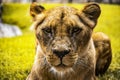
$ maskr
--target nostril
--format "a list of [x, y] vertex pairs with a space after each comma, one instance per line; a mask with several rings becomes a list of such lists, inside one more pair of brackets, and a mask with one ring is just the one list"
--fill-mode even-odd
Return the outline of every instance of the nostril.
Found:
[[68, 54], [70, 51], [71, 50], [65, 50], [63, 51], [64, 55]]
[[60, 58], [61, 58], [68, 54], [69, 52], [70, 54], [70, 50], [62, 50], [64, 51], [57, 50], [53, 50], [53, 53]]

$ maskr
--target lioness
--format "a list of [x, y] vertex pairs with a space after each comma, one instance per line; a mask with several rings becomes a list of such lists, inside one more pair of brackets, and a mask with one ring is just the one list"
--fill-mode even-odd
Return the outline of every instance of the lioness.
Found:
[[96, 80], [96, 75], [101, 75], [106, 71], [109, 66], [111, 62], [111, 51], [110, 40], [104, 33], [100, 32], [92, 34], [93, 30], [97, 23], [97, 20], [101, 12], [100, 8], [98, 4], [93, 2], [86, 5], [83, 10], [79, 10], [74, 8], [65, 6], [59, 7], [49, 10], [45, 10], [45, 8], [40, 5], [36, 3], [31, 4], [30, 9], [30, 13], [34, 20], [34, 24], [36, 37], [37, 43], [37, 48], [35, 60], [31, 72], [27, 78], [27, 80]]

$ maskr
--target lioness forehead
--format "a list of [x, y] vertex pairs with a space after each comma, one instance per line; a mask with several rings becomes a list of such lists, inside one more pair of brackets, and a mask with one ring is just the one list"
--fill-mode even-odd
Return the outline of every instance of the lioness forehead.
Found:
[[[67, 25], [70, 24], [68, 25], [72, 24], [72, 27], [75, 23], [73, 18], [72, 20], [71, 18], [76, 15], [77, 17], [77, 9], [70, 7], [64, 6], [60, 6], [62, 7], [53, 8], [55, 9], [48, 10], [44, 12], [44, 18], [45, 18], [43, 22], [48, 23], [45, 25], [50, 26], [57, 26], [58, 24], [62, 24], [63, 23]], [[40, 18], [42, 17], [38, 17], [37, 16], [38, 20], [41, 20], [38, 18]]]
[[57, 7], [53, 9], [47, 11], [49, 12], [47, 13], [50, 17], [52, 15], [53, 17], [53, 14], [57, 14], [55, 15], [54, 16], [62, 18], [65, 16], [68, 16], [72, 14], [76, 14], [77, 10], [77, 9], [71, 7], [65, 6], [59, 6], [61, 7]]

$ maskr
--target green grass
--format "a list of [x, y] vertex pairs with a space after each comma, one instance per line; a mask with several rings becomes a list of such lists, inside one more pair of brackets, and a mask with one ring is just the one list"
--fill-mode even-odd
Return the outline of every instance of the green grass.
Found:
[[[29, 15], [29, 4], [4, 4], [3, 21], [6, 23], [18, 25], [23, 31], [23, 35], [21, 36], [16, 37], [12, 38], [4, 38], [0, 39], [0, 80], [25, 80], [26, 77], [30, 71], [31, 68], [34, 60], [35, 52], [35, 38], [34, 33], [28, 31], [28, 29], [31, 24], [31, 18]], [[112, 62], [108, 70], [104, 76], [100, 77], [100, 80], [119, 80], [120, 78], [120, 36], [119, 38], [120, 32], [120, 6], [116, 5], [109, 5], [101, 4], [100, 7], [101, 5], [102, 12], [97, 25], [94, 32], [99, 31], [106, 33], [106, 34], [110, 37], [111, 41], [112, 50], [113, 54], [112, 53], [113, 57]], [[41, 4], [43, 5], [48, 9], [54, 7], [54, 6], [58, 6], [61, 4]], [[80, 9], [84, 5], [76, 4], [68, 4], [69, 6], [73, 6]]]
[[31, 33], [26, 33], [22, 36], [12, 38], [8, 38], [0, 39], [0, 80], [24, 80], [32, 66], [35, 52], [35, 42], [33, 37], [35, 36]]

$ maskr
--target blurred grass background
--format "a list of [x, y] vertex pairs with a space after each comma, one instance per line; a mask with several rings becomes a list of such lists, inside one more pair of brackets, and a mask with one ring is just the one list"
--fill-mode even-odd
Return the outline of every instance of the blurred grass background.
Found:
[[[29, 14], [29, 5], [31, 4], [4, 4], [3, 7], [3, 16], [2, 18], [4, 23], [12, 24], [17, 25], [22, 29], [24, 35], [11, 38], [0, 38], [0, 80], [25, 80], [26, 77], [30, 71], [34, 60], [35, 52], [35, 37], [33, 32], [29, 31], [30, 25], [32, 24], [32, 20]], [[111, 44], [112, 48], [113, 56], [112, 62], [108, 70], [104, 76], [100, 77], [100, 80], [120, 80], [120, 5], [116, 5], [100, 4], [102, 12], [97, 25], [94, 31], [100, 31], [105, 33], [109, 36], [111, 40]], [[41, 4], [47, 9], [49, 9], [56, 6], [60, 6], [63, 4]], [[66, 4], [66, 5], [74, 7], [80, 9], [83, 7], [83, 4]]]

